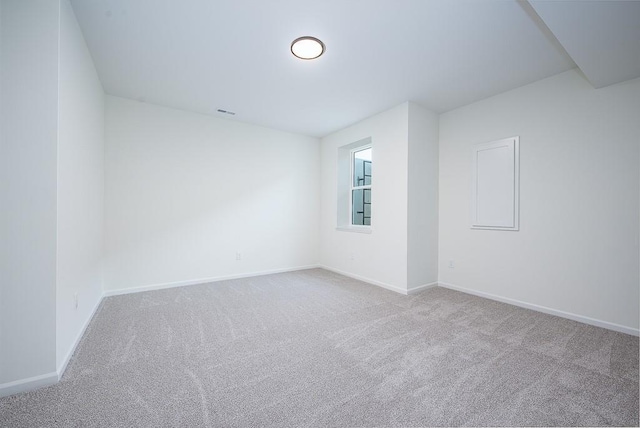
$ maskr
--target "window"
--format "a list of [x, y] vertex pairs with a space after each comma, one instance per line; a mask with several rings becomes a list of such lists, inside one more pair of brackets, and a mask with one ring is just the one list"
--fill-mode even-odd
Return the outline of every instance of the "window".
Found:
[[351, 151], [351, 183], [350, 196], [351, 224], [358, 226], [371, 226], [371, 204], [372, 170], [372, 147], [357, 147]]
[[337, 198], [336, 202], [337, 220], [336, 226], [337, 230], [369, 234], [372, 233], [372, 158], [373, 144], [371, 136], [339, 147], [337, 153]]

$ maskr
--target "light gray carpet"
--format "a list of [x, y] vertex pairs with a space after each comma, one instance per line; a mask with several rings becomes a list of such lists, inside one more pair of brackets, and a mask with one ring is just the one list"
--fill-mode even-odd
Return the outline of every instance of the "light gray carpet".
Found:
[[489, 426], [638, 425], [638, 338], [437, 287], [409, 297], [319, 269], [310, 270], [106, 298], [78, 348], [62, 381], [54, 386], [0, 400], [0, 425], [4, 427], [41, 426], [315, 426]]

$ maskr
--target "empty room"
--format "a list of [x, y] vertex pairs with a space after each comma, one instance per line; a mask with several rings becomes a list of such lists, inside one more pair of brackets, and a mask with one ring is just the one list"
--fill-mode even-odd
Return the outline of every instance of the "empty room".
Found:
[[640, 1], [448, 0], [0, 0], [0, 427], [163, 427], [639, 426], [640, 221]]

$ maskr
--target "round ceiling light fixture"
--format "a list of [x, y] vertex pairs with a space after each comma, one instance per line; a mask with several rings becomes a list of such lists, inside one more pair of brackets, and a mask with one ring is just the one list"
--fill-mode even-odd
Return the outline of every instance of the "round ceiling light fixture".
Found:
[[325, 51], [325, 47], [324, 43], [320, 40], [314, 37], [308, 36], [304, 36], [296, 39], [291, 43], [291, 50], [292, 54], [298, 58], [305, 60], [310, 60], [315, 59], [321, 56]]

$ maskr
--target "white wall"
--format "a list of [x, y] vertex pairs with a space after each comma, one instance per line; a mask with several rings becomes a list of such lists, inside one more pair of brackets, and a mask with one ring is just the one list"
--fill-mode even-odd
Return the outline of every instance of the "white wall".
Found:
[[59, 3], [47, 0], [2, 0], [0, 61], [2, 65], [0, 86], [1, 172], [0, 205], [2, 213], [0, 244], [0, 290], [1, 294], [0, 321], [1, 329], [0, 346], [0, 393], [7, 383], [27, 378], [55, 376], [56, 364], [55, 333], [56, 313], [56, 173], [57, 146]]
[[[0, 0], [0, 204], [4, 205], [7, 201], [7, 191], [6, 187], [8, 182], [8, 177], [6, 174], [6, 167], [3, 160], [5, 156], [6, 150], [3, 142], [2, 103], [2, 77], [3, 73], [2, 50], [2, 1]], [[8, 262], [7, 257], [8, 248], [6, 245], [6, 224], [8, 224], [7, 209], [0, 209], [0, 310], [4, 310], [3, 301], [3, 286], [8, 267], [6, 264]], [[3, 343], [3, 318], [0, 314], [0, 343]], [[4, 367], [4, 352], [0, 351], [0, 367]], [[0, 383], [3, 375], [0, 369]]]
[[408, 222], [408, 258], [407, 262], [408, 276], [407, 281], [409, 289], [436, 283], [438, 279], [438, 186], [439, 164], [439, 119], [438, 115], [414, 103], [409, 103], [408, 118], [408, 206], [407, 210]]
[[[577, 71], [573, 70], [443, 114], [440, 119], [440, 281], [477, 292], [486, 293], [602, 321], [637, 330], [639, 323], [639, 221], [640, 79], [596, 90], [591, 87]], [[520, 135], [520, 231], [470, 230], [471, 145]], [[447, 266], [450, 259], [456, 264], [453, 270]]]
[[[245, 124], [108, 96], [106, 104], [105, 207], [105, 291], [172, 283], [180, 283], [318, 264], [319, 158], [319, 143], [317, 139]], [[236, 261], [236, 252], [241, 252], [241, 261]]]
[[[400, 291], [407, 291], [407, 188], [408, 118], [409, 102], [398, 106], [323, 138], [321, 146], [321, 221], [320, 225], [321, 245], [320, 261], [322, 266]], [[370, 137], [373, 149], [372, 176], [372, 232], [368, 234], [341, 230], [337, 230], [337, 180], [338, 148], [358, 141]]]
[[[104, 93], [69, 0], [62, 0], [60, 13], [59, 103], [58, 156], [57, 279], [56, 342], [58, 371], [61, 372], [102, 294], [103, 208], [104, 186]], [[76, 293], [78, 297], [78, 309], [74, 308]]]

